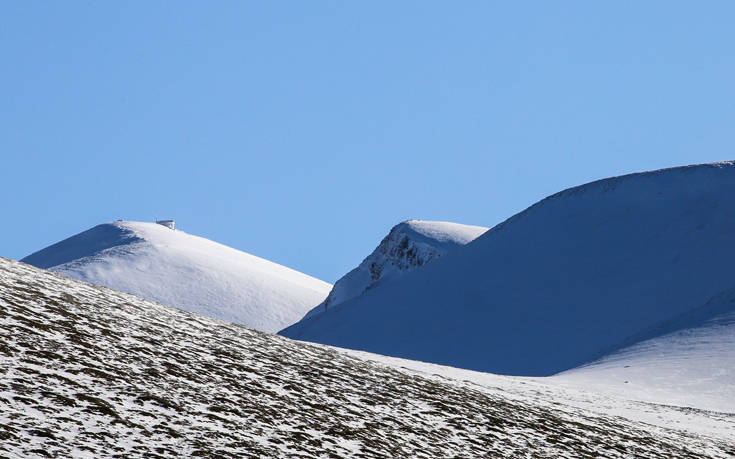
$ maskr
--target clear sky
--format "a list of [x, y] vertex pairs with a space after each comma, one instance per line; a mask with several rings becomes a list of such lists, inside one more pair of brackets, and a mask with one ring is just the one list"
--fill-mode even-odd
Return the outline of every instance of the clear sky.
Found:
[[0, 255], [16, 259], [97, 224], [119, 218], [148, 221], [157, 216], [175, 218], [180, 228], [333, 282], [363, 259], [395, 223], [412, 217], [492, 226], [555, 191], [600, 178], [643, 170], [735, 158], [735, 2], [648, 1], [644, 2], [469, 2], [235, 1], [39, 2], [0, 2], [0, 167], [2, 171]]

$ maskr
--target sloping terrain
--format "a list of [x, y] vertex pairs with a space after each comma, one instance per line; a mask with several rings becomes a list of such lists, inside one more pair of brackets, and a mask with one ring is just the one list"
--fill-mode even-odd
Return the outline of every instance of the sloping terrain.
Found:
[[28, 264], [62, 273], [75, 278], [224, 320], [240, 323], [263, 331], [274, 332], [299, 320], [306, 312], [325, 298], [331, 288], [330, 284], [277, 264], [217, 243], [154, 223], [118, 221], [100, 225], [37, 252], [23, 259]]
[[733, 286], [735, 250], [735, 163], [729, 162], [669, 169], [606, 179], [562, 191], [517, 214], [465, 246], [393, 282], [378, 285], [327, 314], [310, 317], [281, 332], [288, 337], [405, 358], [501, 374], [546, 376], [592, 362], [627, 339], [697, 308]]
[[300, 343], [144, 300], [5, 259], [0, 259], [0, 455], [14, 457], [164, 457], [168, 456], [271, 457], [345, 457], [484, 457], [728, 457], [735, 453], [735, 442], [725, 438], [714, 438], [603, 415], [550, 400], [542, 403], [535, 388], [522, 393], [423, 374], [396, 366], [375, 363], [322, 346]]
[[598, 392], [647, 401], [735, 413], [735, 287], [714, 297], [701, 307], [651, 328], [626, 340], [590, 364], [561, 373], [553, 378], [555, 382], [582, 386]]
[[408, 220], [393, 227], [388, 234], [371, 254], [363, 260], [359, 266], [348, 273], [336, 282], [325, 301], [309, 311], [305, 317], [312, 317], [348, 300], [359, 296], [369, 289], [398, 277], [403, 273], [412, 271], [470, 242], [488, 230], [488, 228], [447, 222], [415, 220]]

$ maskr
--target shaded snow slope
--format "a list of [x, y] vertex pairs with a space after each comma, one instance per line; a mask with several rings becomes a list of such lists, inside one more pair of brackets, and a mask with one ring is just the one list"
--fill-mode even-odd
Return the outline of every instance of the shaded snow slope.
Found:
[[[0, 258], [0, 456], [19, 457], [215, 457], [593, 457], [728, 457], [735, 452], [733, 440], [654, 426], [559, 403], [553, 388], [525, 384], [521, 379], [492, 376], [502, 387], [515, 380], [514, 390], [484, 386], [369, 361], [325, 347], [296, 342], [152, 302]], [[664, 407], [657, 413], [662, 419], [678, 414]]]
[[393, 227], [373, 252], [357, 267], [338, 280], [324, 302], [313, 308], [305, 317], [311, 317], [326, 311], [330, 308], [361, 295], [367, 290], [381, 283], [389, 281], [406, 272], [412, 271], [470, 242], [488, 230], [489, 228], [439, 221], [408, 220]]
[[600, 359], [590, 364], [562, 373], [552, 378], [557, 382], [583, 387], [602, 393], [624, 396], [640, 400], [735, 413], [735, 287], [714, 297], [701, 307], [662, 323], [626, 340]]
[[552, 374], [590, 362], [625, 339], [696, 308], [732, 286], [735, 279], [735, 164], [731, 162], [669, 169], [605, 179], [556, 193], [505, 221], [466, 246], [394, 282], [382, 284], [329, 313], [306, 319], [280, 333], [290, 337], [389, 355], [496, 373], [540, 376]]
[[326, 297], [331, 285], [304, 274], [266, 260], [205, 239], [152, 223], [117, 221], [95, 227], [26, 257], [22, 261], [38, 267], [45, 268], [82, 280], [221, 319], [244, 324], [263, 331], [274, 332], [300, 319], [307, 311]]

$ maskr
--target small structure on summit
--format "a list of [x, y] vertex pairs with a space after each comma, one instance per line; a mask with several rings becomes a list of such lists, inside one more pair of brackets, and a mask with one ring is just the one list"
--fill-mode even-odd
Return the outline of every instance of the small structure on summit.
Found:
[[172, 219], [163, 220], [159, 220], [155, 220], [156, 223], [167, 227], [172, 230], [176, 229], [175, 228], [175, 221]]

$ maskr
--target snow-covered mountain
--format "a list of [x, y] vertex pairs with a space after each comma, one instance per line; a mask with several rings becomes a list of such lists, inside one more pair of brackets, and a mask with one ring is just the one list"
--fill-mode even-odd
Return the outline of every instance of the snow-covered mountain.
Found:
[[330, 284], [272, 262], [179, 230], [173, 230], [155, 223], [118, 221], [99, 225], [28, 256], [22, 262], [61, 273], [80, 280], [134, 294], [138, 296], [221, 319], [247, 325], [262, 331], [274, 332], [297, 321], [311, 308], [323, 300], [331, 288]]
[[170, 307], [0, 258], [0, 456], [7, 457], [572, 457], [730, 457], [735, 451], [735, 418], [723, 413], [628, 402], [525, 378], [509, 378], [368, 355], [297, 342]]
[[488, 228], [440, 221], [407, 220], [393, 227], [388, 234], [371, 254], [363, 260], [361, 264], [336, 282], [325, 301], [312, 309], [305, 317], [311, 317], [326, 311], [330, 308], [362, 294], [379, 283], [386, 282], [395, 278], [406, 272], [412, 271], [470, 242], [488, 230]]
[[[548, 375], [589, 363], [609, 353], [651, 338], [645, 333], [665, 321], [689, 314], [735, 286], [735, 163], [727, 162], [667, 169], [606, 179], [558, 192], [505, 221], [466, 246], [392, 282], [379, 285], [328, 313], [310, 317], [281, 332], [285, 336], [348, 348], [490, 372], [520, 375]], [[681, 331], [697, 325], [694, 321], [678, 326]]]

